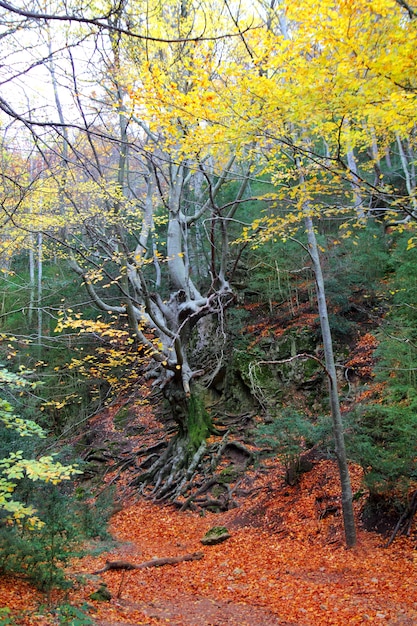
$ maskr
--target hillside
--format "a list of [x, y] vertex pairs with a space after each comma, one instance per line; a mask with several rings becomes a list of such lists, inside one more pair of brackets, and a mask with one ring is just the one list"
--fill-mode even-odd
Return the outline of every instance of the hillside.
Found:
[[[316, 460], [312, 470], [303, 475], [299, 484], [290, 488], [282, 482], [282, 469], [273, 464], [248, 472], [240, 486], [239, 507], [220, 514], [179, 511], [172, 507], [143, 501], [127, 503], [111, 520], [111, 531], [117, 543], [111, 550], [96, 557], [90, 556], [71, 564], [72, 576], [83, 574], [85, 582], [69, 592], [54, 595], [53, 600], [66, 602], [67, 618], [61, 617], [59, 623], [80, 624], [69, 607], [81, 607], [96, 624], [106, 626], [125, 624], [170, 624], [178, 626], [242, 625], [265, 626], [292, 624], [302, 626], [365, 624], [414, 625], [417, 619], [415, 564], [415, 528], [410, 538], [398, 538], [389, 548], [384, 547], [386, 540], [380, 535], [363, 529], [360, 518], [365, 497], [356, 499], [355, 508], [359, 524], [359, 544], [351, 551], [344, 549], [337, 472], [333, 461]], [[46, 612], [43, 596], [21, 580], [4, 577], [0, 580], [0, 596], [3, 605], [12, 609], [14, 623], [24, 626], [56, 623]], [[138, 570], [110, 570], [98, 575], [91, 574], [104, 567], [106, 561], [121, 560], [139, 564], [155, 557], [179, 556], [196, 552], [204, 552], [201, 560]], [[230, 539], [218, 545], [202, 546], [200, 540], [211, 527], [225, 525], [231, 534]], [[94, 601], [89, 597], [102, 583], [106, 584], [112, 596], [110, 601]], [[354, 489], [360, 488], [361, 471], [354, 465], [351, 469]]]
[[[0, 626], [120, 626], [124, 624], [229, 625], [417, 624], [415, 586], [417, 496], [417, 4], [409, 0], [256, 0], [249, 2], [107, 0], [103, 2], [0, 0], [1, 64], [0, 127]], [[227, 529], [214, 545], [200, 540], [211, 527]]]

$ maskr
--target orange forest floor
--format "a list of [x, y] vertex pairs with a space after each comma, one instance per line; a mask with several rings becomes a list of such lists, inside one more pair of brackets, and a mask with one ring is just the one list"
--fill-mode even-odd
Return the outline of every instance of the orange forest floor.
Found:
[[[338, 493], [337, 469], [332, 461], [319, 461], [311, 472], [303, 475], [299, 486], [284, 487], [281, 472], [271, 464], [269, 471], [248, 472], [242, 485], [250, 494], [241, 499], [240, 507], [221, 514], [180, 512], [172, 507], [143, 502], [130, 504], [112, 518], [111, 531], [117, 542], [112, 550], [97, 557], [88, 556], [72, 564], [72, 572], [85, 575], [87, 582], [60, 599], [77, 606], [88, 605], [93, 623], [105, 626], [128, 624], [168, 624], [180, 626], [220, 626], [226, 624], [238, 626], [269, 626], [274, 624], [307, 626], [372, 624], [409, 625], [417, 624], [417, 566], [416, 537], [399, 538], [388, 548], [384, 548], [384, 539], [359, 527], [357, 548], [349, 550], [344, 547]], [[23, 581], [0, 577], [0, 607], [10, 607], [17, 625], [78, 624], [77, 620], [55, 622], [39, 608], [46, 599]], [[109, 570], [97, 576], [91, 573], [104, 567], [106, 561], [123, 560], [138, 564], [156, 557], [178, 556], [199, 551], [204, 553], [203, 559], [138, 570]], [[219, 545], [203, 546], [199, 541], [211, 526], [227, 525], [232, 537]], [[112, 595], [111, 601], [93, 601], [89, 597], [104, 581]], [[352, 475], [354, 490], [360, 486], [360, 472], [353, 466]], [[356, 502], [358, 517], [361, 503]]]

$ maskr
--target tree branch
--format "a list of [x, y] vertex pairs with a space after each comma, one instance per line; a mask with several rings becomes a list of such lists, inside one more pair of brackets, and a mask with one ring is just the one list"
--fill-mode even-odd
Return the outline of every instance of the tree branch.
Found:
[[201, 551], [195, 553], [187, 554], [182, 556], [174, 557], [155, 558], [151, 560], [143, 562], [139, 564], [135, 564], [125, 561], [106, 561], [105, 567], [99, 570], [94, 571], [93, 574], [95, 575], [103, 573], [109, 570], [124, 570], [143, 569], [151, 567], [159, 567], [165, 565], [172, 565], [180, 562], [198, 560], [202, 559], [204, 555]]
[[59, 15], [48, 13], [29, 11], [15, 6], [3, 0], [0, 0], [0, 7], [16, 15], [30, 19], [39, 20], [58, 21], [75, 22], [95, 26], [102, 30], [106, 30], [142, 40], [164, 43], [178, 43], [204, 41], [215, 41], [237, 36], [241, 37], [253, 28], [249, 26], [238, 33], [226, 33], [215, 36], [203, 36], [203, 34], [194, 37], [176, 38], [164, 38], [141, 34], [133, 32], [129, 29], [117, 26], [109, 21], [102, 20], [108, 20], [112, 13], [95, 18], [87, 18], [73, 14], [63, 14]]

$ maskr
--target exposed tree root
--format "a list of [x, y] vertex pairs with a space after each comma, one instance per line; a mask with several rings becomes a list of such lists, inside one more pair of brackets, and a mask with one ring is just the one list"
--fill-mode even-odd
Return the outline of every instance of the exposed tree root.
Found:
[[410, 534], [413, 521], [417, 511], [417, 489], [413, 494], [409, 504], [407, 508], [401, 516], [398, 521], [386, 545], [387, 548], [392, 544], [396, 537], [400, 534], [408, 536]]
[[221, 441], [208, 446], [205, 439], [193, 454], [190, 453], [190, 443], [185, 437], [175, 436], [163, 447], [157, 447], [158, 455], [155, 451], [156, 446], [152, 446], [149, 450], [141, 452], [142, 459], [137, 466], [140, 474], [131, 481], [130, 485], [138, 488], [139, 493], [147, 496], [156, 501], [169, 501], [174, 503], [183, 510], [189, 507], [194, 507], [210, 508], [214, 510], [223, 511], [236, 506], [233, 496], [233, 490], [228, 483], [228, 476], [221, 473], [216, 473], [216, 469], [224, 458], [235, 468], [236, 478], [235, 482], [253, 460], [253, 453], [241, 443], [237, 441], [230, 441], [227, 431]]

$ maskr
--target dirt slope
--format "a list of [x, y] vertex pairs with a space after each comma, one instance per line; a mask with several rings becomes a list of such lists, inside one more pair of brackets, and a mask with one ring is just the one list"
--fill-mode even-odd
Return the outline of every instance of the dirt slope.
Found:
[[[336, 467], [331, 461], [321, 461], [294, 487], [285, 487], [278, 467], [249, 473], [242, 487], [241, 507], [218, 515], [209, 513], [185, 512], [147, 502], [132, 503], [112, 518], [112, 532], [120, 542], [111, 552], [95, 558], [91, 556], [73, 564], [72, 571], [85, 574], [87, 583], [69, 594], [68, 601], [80, 605], [87, 601], [94, 623], [103, 626], [120, 626], [124, 624], [169, 624], [177, 626], [264, 626], [296, 624], [302, 626], [378, 624], [411, 626], [417, 623], [417, 590], [415, 538], [400, 538], [389, 548], [384, 548], [381, 536], [359, 529], [359, 547], [349, 551], [344, 548]], [[200, 560], [138, 570], [110, 570], [98, 575], [90, 575], [105, 565], [106, 561], [123, 560], [138, 564], [155, 557], [178, 556], [202, 550], [204, 557]], [[220, 545], [202, 546], [199, 539], [214, 525], [226, 525], [232, 537]], [[92, 601], [89, 596], [102, 583], [106, 584], [113, 598], [107, 602]], [[32, 611], [16, 623], [23, 624], [47, 624], [52, 622], [33, 612], [36, 599], [33, 595]], [[8, 580], [0, 582], [0, 599], [12, 608], [13, 598]], [[352, 467], [353, 488], [359, 487], [360, 471]], [[357, 501], [358, 515], [362, 504]]]
[[[248, 474], [242, 487], [249, 495], [242, 499], [240, 507], [219, 515], [184, 512], [147, 503], [134, 504], [113, 517], [112, 528], [115, 537], [124, 542], [111, 554], [97, 560], [85, 559], [82, 564], [83, 571], [93, 571], [107, 559], [125, 559], [137, 564], [152, 557], [175, 556], [197, 551], [205, 552], [202, 560], [131, 572], [107, 571], [101, 575], [113, 596], [110, 603], [95, 603], [97, 623], [121, 622], [140, 623], [140, 613], [146, 616], [145, 623], [168, 623], [178, 625], [242, 625], [296, 624], [310, 626], [378, 623], [411, 625], [417, 623], [417, 599], [416, 562], [412, 539], [399, 539], [388, 549], [384, 548], [381, 536], [359, 530], [359, 547], [350, 551], [344, 549], [336, 466], [330, 461], [321, 461], [294, 487], [284, 487], [279, 468]], [[214, 525], [227, 525], [232, 537], [220, 545], [202, 546], [199, 539]], [[354, 488], [360, 487], [360, 470], [352, 467]], [[357, 507], [359, 516], [361, 504], [358, 500]]]

